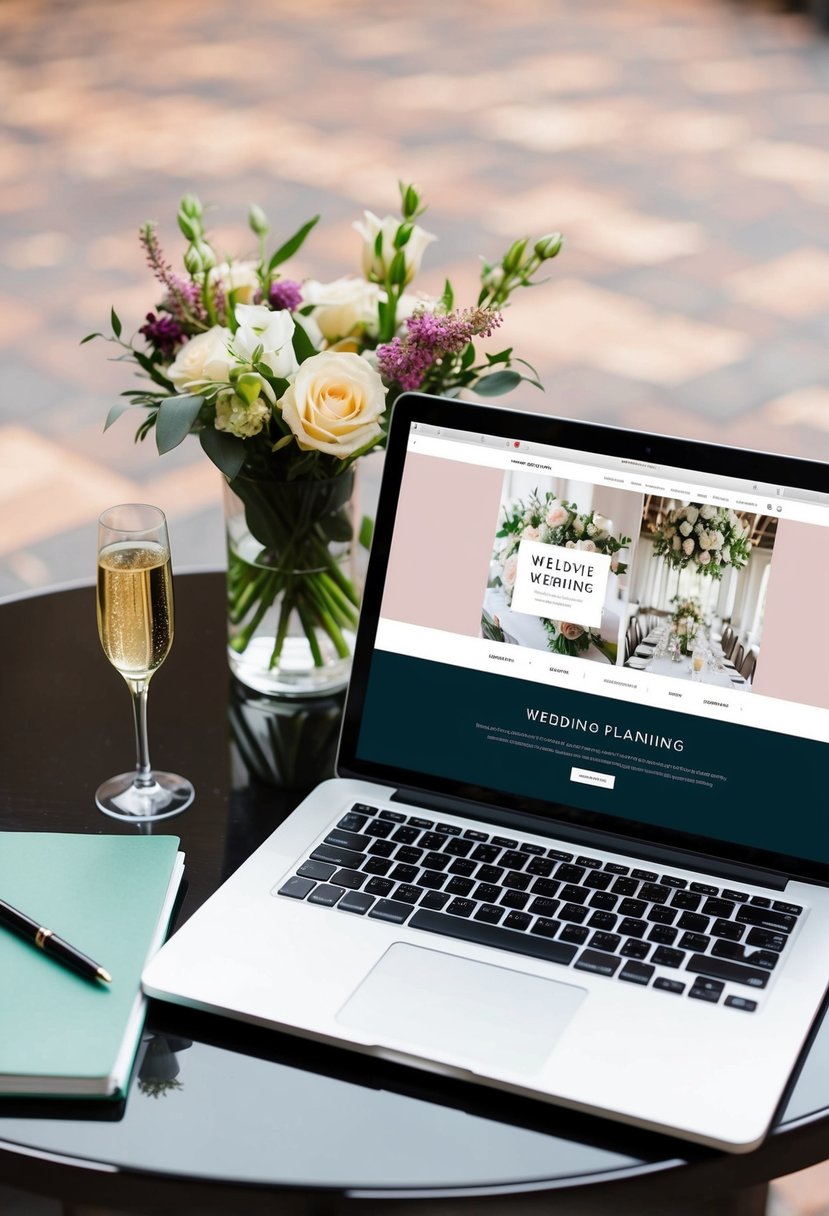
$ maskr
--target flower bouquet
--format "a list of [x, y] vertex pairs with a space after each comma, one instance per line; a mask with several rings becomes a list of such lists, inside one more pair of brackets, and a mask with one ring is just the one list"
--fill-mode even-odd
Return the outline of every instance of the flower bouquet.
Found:
[[700, 601], [695, 597], [684, 597], [676, 595], [672, 598], [671, 603], [674, 607], [671, 613], [671, 630], [678, 640], [681, 653], [688, 655], [691, 651], [697, 634], [704, 621], [704, 615]]
[[654, 555], [662, 557], [670, 567], [680, 571], [691, 567], [699, 573], [717, 580], [721, 579], [725, 570], [729, 568], [740, 570], [747, 564], [751, 553], [750, 528], [733, 510], [708, 504], [689, 503], [669, 512], [662, 524], [655, 528], [653, 539]]
[[[620, 559], [620, 553], [631, 543], [631, 538], [623, 535], [615, 536], [609, 531], [610, 522], [595, 511], [581, 512], [576, 505], [559, 498], [551, 492], [540, 494], [536, 489], [526, 501], [518, 500], [504, 508], [502, 524], [496, 535], [498, 544], [493, 555], [494, 573], [489, 585], [502, 587], [508, 605], [511, 604], [517, 574], [518, 550], [522, 540], [526, 539], [585, 552], [610, 554], [612, 573], [625, 574], [628, 565]], [[541, 618], [547, 637], [548, 648], [555, 653], [571, 656], [581, 656], [592, 644], [609, 662], [615, 662], [618, 648], [588, 627], [577, 623]], [[500, 629], [500, 622], [485, 619], [485, 631], [491, 631], [493, 624]]]
[[410, 388], [452, 396], [469, 387], [482, 397], [508, 392], [524, 379], [540, 387], [532, 367], [508, 349], [480, 354], [476, 342], [493, 334], [514, 289], [536, 284], [541, 266], [560, 252], [560, 234], [516, 240], [496, 263], [482, 262], [480, 294], [470, 306], [458, 310], [448, 280], [439, 299], [413, 293], [411, 286], [426, 248], [435, 238], [417, 223], [425, 208], [415, 187], [400, 183], [401, 215], [380, 218], [368, 211], [356, 227], [362, 239], [362, 274], [325, 282], [284, 278], [282, 268], [301, 247], [320, 217], [312, 218], [271, 253], [268, 248], [269, 223], [261, 208], [251, 205], [247, 218], [258, 252], [238, 260], [219, 256], [208, 236], [202, 204], [191, 194], [181, 200], [177, 223], [186, 242], [182, 273], [174, 271], [163, 255], [154, 223], [145, 224], [139, 235], [150, 267], [160, 285], [160, 300], [133, 338], [126, 339], [114, 308], [109, 339], [147, 382], [125, 392], [106, 418], [107, 428], [130, 406], [144, 411], [135, 439], [142, 440], [154, 429], [159, 453], [170, 451], [192, 432], [223, 475], [233, 497], [228, 520], [228, 605], [231, 667], [244, 681], [261, 690], [301, 693], [330, 690], [346, 682], [361, 593], [349, 561], [353, 555], [352, 493], [355, 465], [364, 454], [384, 446], [392, 407], [399, 393]]

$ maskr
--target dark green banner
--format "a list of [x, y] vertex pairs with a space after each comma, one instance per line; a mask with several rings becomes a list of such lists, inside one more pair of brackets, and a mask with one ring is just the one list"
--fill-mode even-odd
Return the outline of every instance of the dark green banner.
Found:
[[569, 805], [738, 844], [825, 862], [829, 861], [829, 827], [823, 799], [816, 799], [829, 758], [829, 745], [782, 734], [543, 685], [380, 651], [374, 655], [358, 745], [360, 759], [512, 794]]

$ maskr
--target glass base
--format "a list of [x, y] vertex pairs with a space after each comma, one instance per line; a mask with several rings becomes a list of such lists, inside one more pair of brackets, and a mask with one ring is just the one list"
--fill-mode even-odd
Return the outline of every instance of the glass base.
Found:
[[135, 784], [135, 770], [114, 777], [103, 783], [96, 792], [95, 801], [100, 810], [111, 817], [131, 821], [159, 820], [175, 816], [189, 807], [194, 799], [194, 789], [191, 783], [179, 775], [163, 772], [152, 771], [153, 784], [141, 788]]
[[[305, 697], [326, 696], [344, 689], [348, 683], [352, 662], [351, 657], [341, 658], [333, 657], [322, 666], [316, 666], [307, 639], [298, 637], [288, 637], [284, 644], [279, 664], [275, 667], [269, 666], [273, 647], [273, 636], [254, 638], [243, 652], [239, 653], [232, 646], [228, 647], [229, 666], [234, 676], [252, 690], [280, 697]], [[348, 630], [343, 632], [349, 648], [353, 649], [354, 634]]]

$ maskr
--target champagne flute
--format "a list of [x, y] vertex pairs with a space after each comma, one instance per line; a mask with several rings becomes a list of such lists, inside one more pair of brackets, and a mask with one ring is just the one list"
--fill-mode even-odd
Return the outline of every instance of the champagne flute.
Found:
[[132, 697], [137, 755], [135, 771], [118, 775], [103, 783], [95, 793], [98, 809], [115, 818], [144, 821], [170, 817], [186, 809], [195, 798], [192, 784], [179, 775], [151, 770], [147, 736], [147, 698], [150, 679], [169, 653], [174, 631], [173, 593], [169, 542], [165, 515], [159, 508], [145, 504], [124, 504], [104, 510], [98, 520], [97, 588], [97, 617], [99, 637], [106, 657], [126, 681]]

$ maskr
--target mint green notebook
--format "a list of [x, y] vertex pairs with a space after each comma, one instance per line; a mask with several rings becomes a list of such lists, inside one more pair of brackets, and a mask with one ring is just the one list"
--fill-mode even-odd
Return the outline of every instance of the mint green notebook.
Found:
[[177, 837], [0, 832], [0, 897], [83, 952], [112, 974], [111, 984], [87, 980], [51, 958], [0, 924], [0, 1094], [37, 1095], [117, 1096], [125, 1089], [143, 1025], [145, 1006], [139, 983], [143, 965], [164, 939], [184, 864]]

